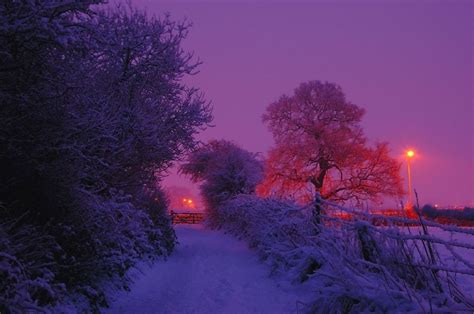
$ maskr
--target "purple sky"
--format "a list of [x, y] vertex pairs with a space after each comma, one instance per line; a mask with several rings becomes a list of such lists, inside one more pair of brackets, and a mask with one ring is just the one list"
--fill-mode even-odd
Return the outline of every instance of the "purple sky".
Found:
[[[272, 144], [272, 136], [261, 123], [261, 116], [267, 105], [284, 93], [291, 93], [300, 82], [311, 80], [331, 81], [340, 84], [350, 101], [365, 108], [367, 112], [363, 122], [367, 136], [372, 140], [384, 140], [390, 143], [394, 157], [402, 155], [406, 148], [413, 147], [418, 154], [413, 163], [413, 183], [421, 198], [421, 203], [466, 204], [474, 202], [473, 45], [473, 21], [474, 7], [470, 1], [403, 1], [378, 2], [320, 1], [291, 3], [283, 1], [235, 2], [226, 1], [216, 2], [184, 1], [164, 2], [152, 0], [134, 0], [133, 3], [153, 14], [169, 12], [174, 19], [188, 18], [195, 24], [183, 47], [194, 52], [204, 62], [199, 74], [187, 81], [203, 90], [214, 106], [215, 127], [201, 134], [200, 139], [223, 138], [232, 140], [250, 151], [266, 152]], [[164, 184], [192, 186], [186, 179], [171, 174]], [[402, 169], [405, 177], [406, 169], [405, 162]]]

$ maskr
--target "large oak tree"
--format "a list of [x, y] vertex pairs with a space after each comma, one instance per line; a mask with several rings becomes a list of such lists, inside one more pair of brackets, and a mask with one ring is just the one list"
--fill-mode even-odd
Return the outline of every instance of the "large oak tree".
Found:
[[265, 166], [265, 179], [259, 188], [259, 192], [264, 195], [290, 196], [302, 200], [308, 200], [312, 198], [315, 191], [320, 192], [323, 198], [339, 201], [353, 200], [360, 202], [368, 200], [377, 201], [382, 196], [400, 196], [403, 192], [401, 179], [399, 174], [400, 164], [389, 156], [389, 149], [387, 143], [376, 143], [373, 147], [369, 146], [360, 124], [364, 110], [346, 99], [341, 87], [332, 83], [316, 81], [310, 81], [299, 86], [291, 96], [284, 95], [277, 101], [268, 106], [263, 118], [274, 137], [276, 145], [270, 150]]

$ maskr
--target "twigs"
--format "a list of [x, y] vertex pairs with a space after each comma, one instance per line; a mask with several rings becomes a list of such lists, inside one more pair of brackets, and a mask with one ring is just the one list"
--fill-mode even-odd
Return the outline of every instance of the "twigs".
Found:
[[[416, 198], [416, 209], [417, 219], [372, 214], [364, 211], [345, 207], [323, 199], [321, 203], [326, 206], [325, 215], [321, 215], [322, 223], [325, 227], [340, 230], [357, 230], [359, 240], [364, 259], [358, 261], [385, 274], [388, 269], [400, 273], [395, 281], [385, 278], [393, 284], [403, 279], [401, 283], [395, 284], [404, 289], [409, 297], [419, 298], [411, 291], [425, 287], [436, 293], [447, 293], [456, 303], [460, 303], [466, 308], [472, 308], [473, 301], [466, 297], [454, 280], [455, 274], [474, 276], [474, 265], [454, 249], [474, 251], [474, 244], [462, 238], [474, 235], [474, 230], [452, 226], [448, 226], [425, 220], [420, 213], [418, 195], [415, 190]], [[377, 244], [394, 251], [393, 253], [369, 251], [369, 246], [375, 248], [375, 244], [370, 241], [370, 233], [377, 234]], [[438, 229], [441, 233], [448, 232], [452, 235], [450, 239], [445, 239], [438, 235], [431, 232]], [[430, 298], [428, 311], [433, 311], [433, 305]], [[340, 214], [333, 214], [330, 208], [338, 210]], [[407, 227], [407, 232], [400, 230], [401, 225]], [[439, 248], [445, 248], [441, 259]], [[419, 230], [418, 234], [411, 233], [414, 228]], [[367, 235], [361, 238], [361, 229]], [[377, 254], [382, 255], [381, 260], [378, 259]], [[411, 279], [407, 282], [404, 278]], [[377, 223], [383, 220], [383, 224]], [[465, 267], [459, 267], [460, 263]], [[394, 254], [390, 257], [385, 255]]]

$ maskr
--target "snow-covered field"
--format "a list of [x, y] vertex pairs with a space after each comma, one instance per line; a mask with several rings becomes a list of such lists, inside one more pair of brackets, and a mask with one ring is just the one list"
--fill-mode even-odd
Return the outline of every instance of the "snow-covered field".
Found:
[[137, 274], [137, 279], [131, 287], [131, 292], [120, 292], [106, 312], [115, 313], [266, 313], [297, 313], [301, 302], [305, 303], [311, 300], [311, 293], [301, 285], [292, 285], [282, 278], [269, 277], [269, 268], [259, 260], [256, 254], [248, 248], [247, 244], [221, 232], [208, 230], [200, 226], [179, 225], [176, 229], [180, 244], [170, 258], [166, 261], [156, 263], [150, 268], [142, 267], [143, 274]]

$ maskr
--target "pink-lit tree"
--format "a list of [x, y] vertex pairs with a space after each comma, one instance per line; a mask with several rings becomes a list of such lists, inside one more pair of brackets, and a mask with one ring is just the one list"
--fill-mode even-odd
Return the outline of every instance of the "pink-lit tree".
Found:
[[284, 95], [277, 101], [269, 105], [262, 119], [267, 124], [274, 137], [276, 145], [269, 153], [265, 166], [265, 181], [257, 188], [261, 195], [290, 196], [303, 201], [311, 199], [315, 191], [320, 192], [322, 197], [339, 201], [354, 200], [358, 202], [367, 200], [376, 201], [382, 196], [400, 196], [403, 192], [398, 162], [389, 156], [389, 149], [387, 143], [377, 143], [374, 147], [370, 147], [360, 125], [365, 110], [347, 100], [341, 88], [337, 84], [317, 81], [300, 84], [292, 96]]

